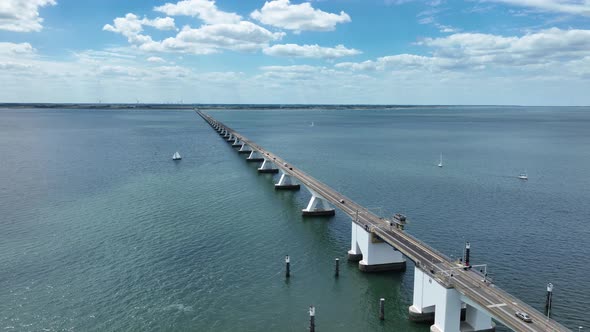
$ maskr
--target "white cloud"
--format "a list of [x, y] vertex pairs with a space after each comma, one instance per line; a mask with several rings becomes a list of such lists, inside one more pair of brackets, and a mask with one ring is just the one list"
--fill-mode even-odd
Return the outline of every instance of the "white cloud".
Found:
[[487, 34], [467, 33], [454, 34], [443, 38], [426, 38], [420, 44], [435, 48], [435, 56], [454, 59], [460, 58], [474, 64], [519, 65], [546, 63], [554, 61], [566, 61], [590, 55], [590, 30], [564, 30], [556, 28], [552, 28], [534, 33], [527, 34], [520, 37], [513, 36], [507, 37]]
[[286, 33], [280, 32], [271, 32], [251, 22], [243, 21], [236, 23], [223, 23], [204, 25], [199, 28], [193, 28], [186, 26], [173, 37], [169, 37], [160, 41], [153, 40], [151, 36], [142, 33], [144, 24], [167, 29], [174, 28], [174, 20], [170, 18], [163, 19], [159, 18], [153, 20], [145, 19], [139, 19], [137, 15], [130, 13], [123, 17], [115, 18], [113, 24], [106, 24], [102, 30], [118, 33], [126, 37], [129, 43], [143, 51], [156, 52], [173, 52], [195, 54], [208, 54], [217, 53], [223, 50], [229, 50], [250, 52], [262, 49], [268, 46], [270, 42], [281, 39]]
[[39, 8], [46, 6], [56, 5], [56, 0], [2, 0], [0, 3], [0, 30], [5, 30], [17, 32], [37, 32], [42, 30], [42, 24], [43, 20], [39, 15]]
[[151, 56], [153, 57], [148, 57], [147, 60], [148, 62], [157, 63], [164, 63], [166, 62], [163, 58], [159, 57]]
[[[260, 69], [266, 72], [308, 72], [306, 73], [316, 72], [319, 67], [308, 65], [293, 65], [289, 66], [264, 66], [260, 67]], [[320, 67], [323, 68], [325, 67]]]
[[145, 18], [140, 22], [144, 25], [151, 26], [159, 30], [175, 30], [176, 28], [174, 19], [170, 17], [160, 18], [158, 16], [158, 18], [151, 20]]
[[170, 16], [189, 16], [198, 17], [206, 23], [208, 24], [229, 23], [238, 23], [242, 17], [234, 13], [220, 11], [213, 0], [183, 0], [185, 1], [180, 1], [175, 4], [169, 3], [154, 8], [155, 11], [162, 12]]
[[331, 59], [361, 54], [361, 51], [347, 48], [342, 45], [338, 45], [335, 47], [322, 47], [318, 45], [308, 45], [286, 44], [278, 44], [266, 48], [262, 51], [266, 54], [274, 56], [296, 57], [313, 58], [318, 58]]
[[486, 2], [498, 2], [518, 6], [532, 8], [543, 11], [565, 13], [569, 14], [590, 16], [590, 1], [586, 0], [483, 0]]
[[161, 30], [168, 30], [175, 29], [174, 19], [168, 17], [166, 18], [157, 18], [152, 20], [145, 18], [139, 19], [137, 15], [129, 13], [124, 17], [114, 18], [114, 25], [106, 24], [103, 28], [104, 31], [108, 31], [118, 33], [126, 37], [127, 37], [129, 43], [136, 46], [154, 42], [150, 36], [141, 34], [144, 25], [151, 26]]
[[26, 57], [34, 55], [36, 51], [31, 45], [30, 43], [18, 43], [4, 42], [0, 42], [0, 56], [17, 57]]
[[269, 42], [281, 39], [285, 34], [280, 32], [274, 33], [250, 22], [243, 21], [235, 24], [224, 24], [206, 25], [196, 29], [185, 27], [174, 37], [167, 38], [162, 41], [155, 41], [149, 40], [139, 46], [140, 49], [146, 51], [175, 52], [197, 54], [207, 54], [216, 53], [222, 50], [228, 50], [250, 52], [262, 49], [268, 46]]
[[504, 68], [510, 68], [514, 71], [533, 71], [537, 70], [541, 73], [566, 66], [570, 62], [590, 57], [590, 30], [564, 30], [553, 28], [517, 37], [513, 36], [507, 37], [488, 34], [468, 33], [460, 33], [440, 38], [426, 38], [417, 44], [432, 48], [432, 55], [428, 56], [408, 54], [393, 55], [357, 63], [353, 62], [345, 62], [336, 64], [336, 68], [355, 70], [371, 70], [375, 71], [392, 70], [410, 70], [419, 69], [432, 72], [443, 71], [468, 72], [474, 70], [490, 70]]
[[267, 1], [261, 9], [253, 11], [250, 15], [253, 19], [260, 21], [261, 23], [285, 29], [292, 30], [296, 32], [307, 31], [331, 31], [335, 29], [336, 24], [350, 22], [351, 19], [349, 15], [342, 11], [338, 14], [324, 12], [318, 9], [314, 9], [309, 2], [291, 5], [289, 0], [274, 0]]

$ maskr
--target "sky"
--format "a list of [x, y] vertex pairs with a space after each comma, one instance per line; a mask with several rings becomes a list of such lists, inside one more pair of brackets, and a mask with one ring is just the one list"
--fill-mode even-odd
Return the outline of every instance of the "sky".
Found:
[[263, 1], [251, 0], [0, 0], [0, 102], [139, 103], [317, 104], [590, 105], [590, 0], [316, 0], [312, 1], [278, 0]]

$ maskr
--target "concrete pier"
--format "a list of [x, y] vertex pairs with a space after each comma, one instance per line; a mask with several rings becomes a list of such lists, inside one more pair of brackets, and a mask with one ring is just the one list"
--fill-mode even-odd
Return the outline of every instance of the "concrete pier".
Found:
[[248, 158], [245, 159], [249, 162], [263, 162], [264, 160], [264, 159], [256, 150], [252, 150]]
[[353, 222], [352, 225], [351, 244], [351, 248], [348, 253], [349, 260], [356, 261], [360, 256], [359, 269], [364, 272], [397, 271], [405, 270], [406, 266], [406, 261], [402, 254], [394, 248], [385, 242], [372, 232], [373, 226], [367, 225], [363, 227]]
[[238, 153], [243, 154], [249, 154], [253, 151], [252, 150], [251, 151], [246, 143], [242, 143], [242, 145], [240, 149], [239, 148]]
[[294, 182], [294, 181], [291, 176], [283, 172], [282, 173], [279, 182], [275, 184], [274, 188], [276, 189], [274, 190], [298, 190], [300, 189], [300, 185]]
[[[436, 332], [454, 332], [458, 331], [465, 332], [490, 332], [495, 330], [495, 326], [492, 321], [491, 316], [479, 305], [459, 292], [448, 283], [444, 284], [439, 276], [438, 278], [426, 272], [420, 267], [415, 267], [414, 274], [414, 282], [413, 305], [409, 307], [409, 317], [412, 321], [428, 323], [433, 323], [429, 331]], [[500, 307], [506, 304], [498, 303]]]
[[322, 197], [316, 193], [310, 190], [312, 196], [306, 208], [302, 210], [302, 216], [335, 216], [335, 209], [331, 207], [327, 201]]
[[266, 159], [265, 158], [260, 168], [258, 168], [258, 172], [261, 173], [270, 173], [272, 174], [277, 173], [280, 171], [278, 169], [273, 167], [274, 166], [272, 162], [270, 160]]

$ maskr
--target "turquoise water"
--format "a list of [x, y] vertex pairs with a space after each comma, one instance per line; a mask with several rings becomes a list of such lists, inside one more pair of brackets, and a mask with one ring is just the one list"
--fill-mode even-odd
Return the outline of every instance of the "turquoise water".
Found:
[[[260, 175], [193, 111], [0, 110], [0, 329], [20, 331], [102, 331], [127, 330], [180, 331], [302, 331], [308, 327], [308, 305], [317, 306], [317, 328], [326, 331], [428, 331], [428, 326], [409, 323], [405, 317], [411, 301], [413, 277], [411, 264], [405, 273], [365, 274], [344, 260], [350, 245], [350, 221], [342, 213], [331, 219], [302, 219], [300, 212], [309, 196], [305, 191], [277, 193], [271, 187], [277, 176]], [[555, 284], [553, 317], [572, 329], [580, 325], [590, 328], [587, 312], [590, 307], [588, 254], [590, 205], [590, 108], [506, 108], [437, 108], [363, 111], [341, 110], [209, 111], [213, 116], [356, 201], [385, 216], [402, 210], [411, 220], [408, 231], [448, 255], [460, 256], [464, 240], [472, 242], [472, 262], [488, 264], [495, 283], [539, 309], [543, 308], [546, 282]], [[378, 298], [386, 297], [386, 321], [378, 321]], [[292, 277], [285, 281], [283, 257], [291, 255]], [[336, 257], [342, 259], [340, 278], [333, 278], [333, 264]], [[169, 160], [176, 149], [184, 156], [179, 164]], [[525, 169], [530, 177], [525, 183], [515, 177]], [[442, 151], [446, 167], [435, 167]]]

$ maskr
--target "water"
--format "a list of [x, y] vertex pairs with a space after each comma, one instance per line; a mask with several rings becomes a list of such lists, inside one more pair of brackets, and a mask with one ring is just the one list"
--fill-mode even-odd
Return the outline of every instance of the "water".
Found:
[[[405, 273], [364, 274], [345, 259], [350, 243], [350, 221], [341, 213], [330, 219], [302, 219], [300, 212], [309, 196], [306, 192], [273, 192], [273, 176], [256, 174], [254, 165], [247, 163], [193, 111], [0, 110], [0, 329], [20, 331], [103, 331], [128, 330], [179, 331], [304, 331], [308, 325], [308, 305], [317, 307], [317, 328], [326, 331], [428, 331], [428, 326], [410, 323], [406, 318], [412, 295], [413, 275], [411, 264]], [[553, 317], [572, 329], [590, 324], [586, 313], [590, 307], [588, 254], [590, 183], [590, 108], [441, 108], [386, 111], [320, 110], [210, 111], [213, 116], [361, 204], [383, 215], [403, 211], [411, 219], [408, 231], [448, 255], [460, 256], [465, 239], [472, 243], [472, 263], [487, 263], [495, 283], [537, 308], [543, 309], [546, 282], [555, 284]], [[378, 298], [386, 297], [386, 321], [378, 321]], [[285, 282], [283, 257], [291, 255], [292, 278]], [[341, 278], [332, 277], [335, 257], [341, 258]], [[181, 162], [173, 163], [170, 156], [177, 150], [184, 156]], [[446, 167], [435, 167], [442, 151]], [[515, 178], [526, 169], [529, 181]]]

